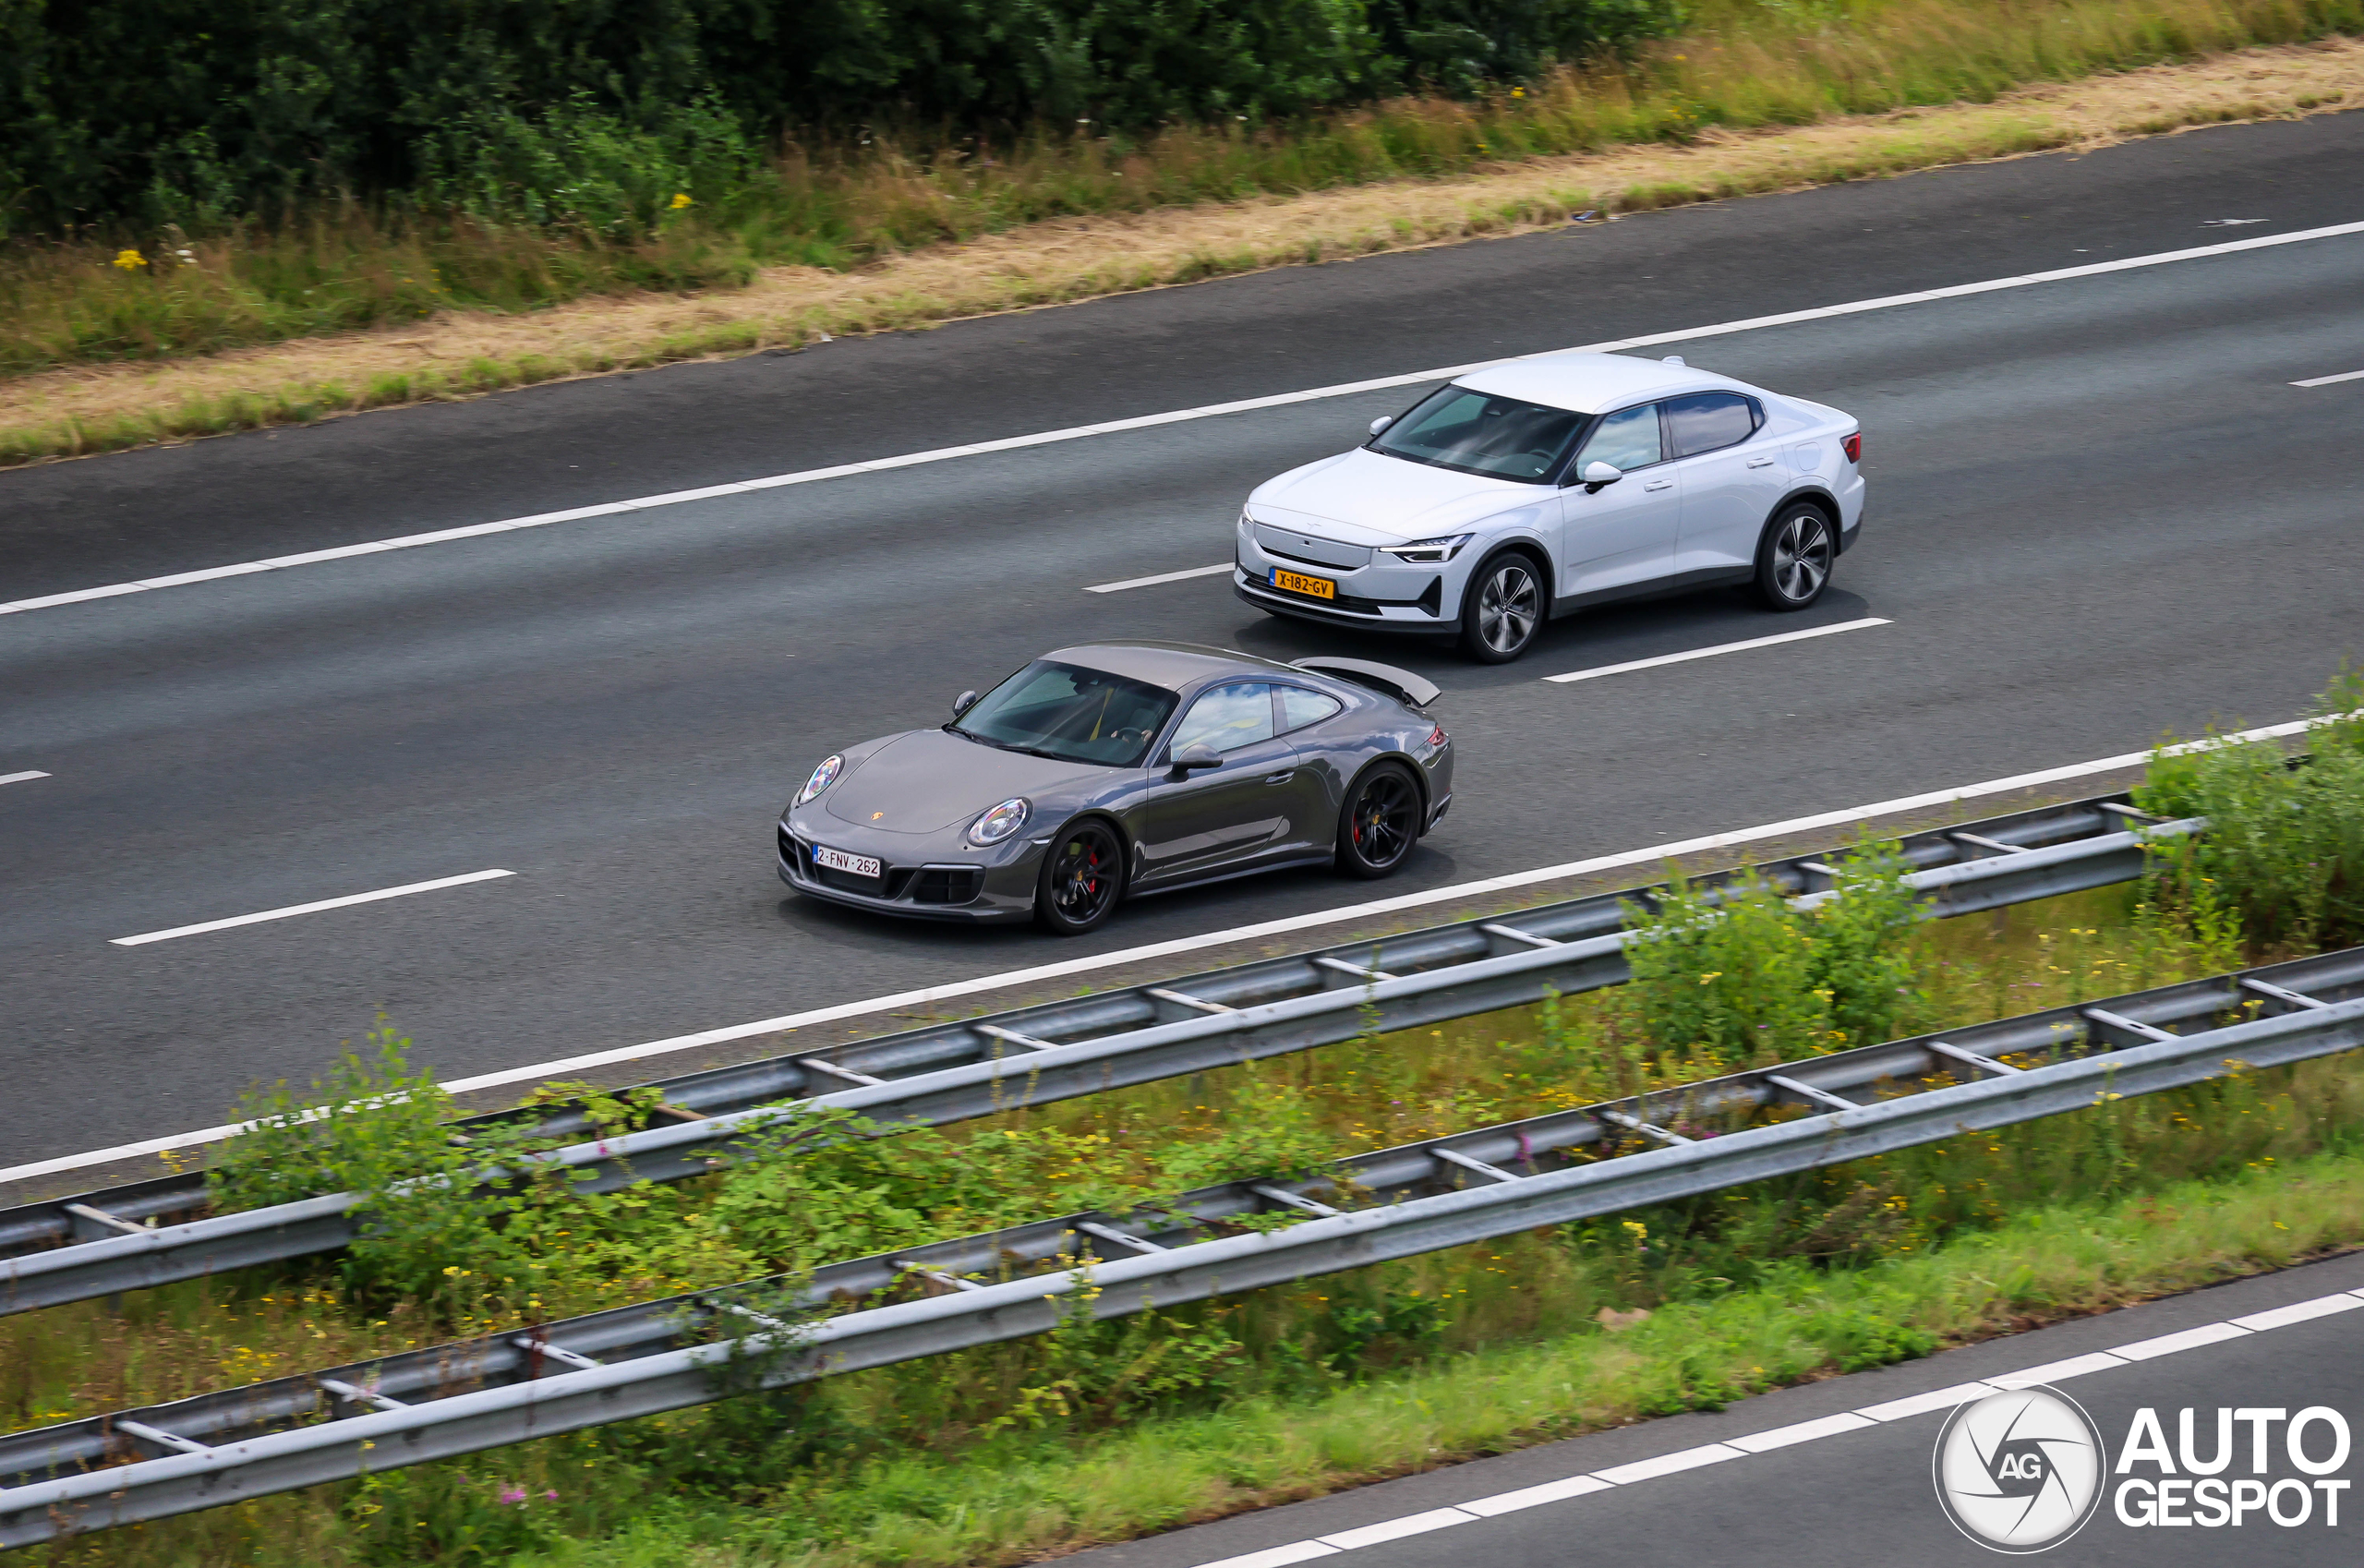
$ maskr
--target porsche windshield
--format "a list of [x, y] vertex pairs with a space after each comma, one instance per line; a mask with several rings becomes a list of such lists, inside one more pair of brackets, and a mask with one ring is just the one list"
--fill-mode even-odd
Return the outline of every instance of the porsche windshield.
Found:
[[1369, 442], [1373, 450], [1407, 460], [1485, 476], [1541, 484], [1559, 461], [1587, 416], [1448, 385], [1423, 401]]
[[987, 744], [1066, 761], [1119, 766], [1138, 765], [1175, 705], [1176, 694], [1104, 671], [1037, 660], [993, 689], [947, 730]]

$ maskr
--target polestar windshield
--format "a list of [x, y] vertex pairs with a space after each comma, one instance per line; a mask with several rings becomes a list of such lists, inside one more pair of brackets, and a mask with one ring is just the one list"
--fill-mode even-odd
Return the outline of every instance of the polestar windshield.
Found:
[[1173, 692], [1104, 671], [1049, 661], [1035, 661], [993, 689], [947, 729], [975, 742], [1063, 761], [1126, 767], [1139, 764], [1177, 701]]
[[1477, 475], [1527, 483], [1542, 483], [1560, 460], [1587, 416], [1448, 385], [1432, 394], [1369, 442], [1372, 450], [1406, 460]]

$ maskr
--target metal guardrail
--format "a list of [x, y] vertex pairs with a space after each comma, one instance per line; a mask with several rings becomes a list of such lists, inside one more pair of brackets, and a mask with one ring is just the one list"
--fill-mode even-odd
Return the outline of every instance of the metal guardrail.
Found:
[[[773, 1300], [785, 1278], [635, 1305], [544, 1326], [0, 1437], [0, 1547], [19, 1546], [716, 1400], [733, 1367], [773, 1387], [1041, 1333], [1075, 1308], [1062, 1299], [1088, 1282], [1087, 1310], [1102, 1319], [1262, 1286], [1782, 1176], [2092, 1105], [2100, 1095], [2134, 1096], [2364, 1046], [2364, 947], [1804, 1060], [1355, 1157], [1299, 1179], [1231, 1182], [1135, 1212], [1080, 1213], [826, 1267], [803, 1286], [802, 1307], [915, 1285], [943, 1293], [793, 1325], [734, 1297]], [[1238, 1224], [1253, 1214], [1305, 1218], [1283, 1230]], [[1808, 1115], [1747, 1127], [1760, 1110], [1786, 1106]]]
[[[937, 1125], [1334, 1043], [1372, 1029], [1393, 1031], [1623, 982], [1622, 908], [1648, 888], [1610, 893], [947, 1024], [664, 1080], [654, 1086], [673, 1113], [661, 1126], [559, 1148], [541, 1158], [585, 1172], [577, 1185], [587, 1192], [706, 1174], [740, 1138], [790, 1099], [851, 1111], [882, 1125]], [[348, 1192], [163, 1225], [162, 1215], [203, 1209], [201, 1173], [0, 1212], [0, 1315], [338, 1249], [354, 1239], [362, 1196]], [[2114, 794], [1906, 836], [1900, 848], [1933, 916], [1967, 913], [2131, 879], [2145, 864], [2144, 840], [2197, 831], [2201, 819], [2158, 824]], [[1751, 874], [1809, 903], [1829, 894], [1834, 869], [1812, 853], [1694, 881], [1710, 892]], [[541, 1115], [541, 1128], [561, 1136], [592, 1129], [577, 1108]], [[454, 1123], [459, 1130], [520, 1116], [507, 1113]]]

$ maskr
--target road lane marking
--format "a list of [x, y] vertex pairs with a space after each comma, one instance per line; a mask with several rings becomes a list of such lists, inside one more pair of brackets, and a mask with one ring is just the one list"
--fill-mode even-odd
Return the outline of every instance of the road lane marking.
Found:
[[114, 945], [131, 947], [298, 916], [315, 912], [398, 898], [515, 875], [514, 872], [499, 868], [321, 900], [108, 940]]
[[1084, 591], [1099, 594], [1104, 594], [1224, 573], [1234, 570], [1232, 561], [1215, 565], [1131, 579], [1086, 587]]
[[[2153, 753], [2141, 752], [1805, 816], [1267, 922], [966, 980], [451, 1080], [442, 1086], [452, 1094], [549, 1080], [590, 1069], [856, 1018], [934, 1006], [960, 997], [1490, 894], [1541, 883], [1667, 861], [1835, 826], [1856, 826], [1871, 819], [2032, 788], [2128, 767], [2148, 761]], [[222, 1140], [241, 1131], [244, 1124], [228, 1124], [0, 1169], [0, 1184]], [[2186, 742], [2166, 750], [2176, 755], [2212, 744], [2286, 738], [2334, 721], [2314, 718], [2244, 730], [2212, 741]]]
[[2364, 369], [2344, 373], [2294, 381], [2287, 384], [2299, 388], [2310, 388], [2359, 380], [2364, 380]]
[[29, 770], [0, 776], [0, 785], [29, 781], [53, 777], [44, 771]]
[[1886, 618], [1865, 618], [1840, 623], [1766, 636], [1540, 678], [1549, 683], [1570, 683], [1795, 642], [1893, 623]]
[[1442, 380], [1492, 368], [1565, 352], [1610, 352], [1717, 337], [1898, 308], [2363, 233], [2364, 223], [2352, 223], [1920, 291], [1397, 375], [873, 460], [417, 534], [0, 604], [0, 616], [247, 573], [305, 565], [824, 480]]
[[2060, 1381], [2132, 1364], [2137, 1360], [2243, 1338], [2261, 1329], [2283, 1327], [2364, 1306], [2364, 1291], [2341, 1293], [2093, 1354], [1728, 1440], [1566, 1478], [1200, 1564], [1197, 1568], [1276, 1568], [1466, 1522], [1547, 1503], [1617, 1490], [1724, 1462], [1868, 1429], [1878, 1424], [1946, 1410], [2000, 1391]]

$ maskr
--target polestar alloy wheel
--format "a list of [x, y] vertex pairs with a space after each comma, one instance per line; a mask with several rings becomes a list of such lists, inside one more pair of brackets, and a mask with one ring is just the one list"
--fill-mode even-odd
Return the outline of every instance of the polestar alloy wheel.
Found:
[[1506, 553], [1482, 564], [1470, 582], [1465, 608], [1463, 639], [1465, 649], [1481, 663], [1506, 663], [1518, 657], [1532, 643], [1546, 613], [1546, 595], [1535, 561], [1524, 553]]
[[1797, 504], [1786, 509], [1767, 530], [1759, 550], [1756, 586], [1759, 597], [1770, 609], [1785, 611], [1803, 609], [1814, 603], [1820, 596], [1830, 576], [1836, 552], [1834, 529], [1822, 509], [1810, 504]]

